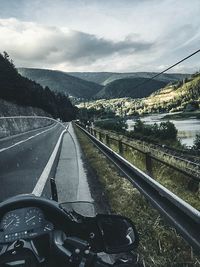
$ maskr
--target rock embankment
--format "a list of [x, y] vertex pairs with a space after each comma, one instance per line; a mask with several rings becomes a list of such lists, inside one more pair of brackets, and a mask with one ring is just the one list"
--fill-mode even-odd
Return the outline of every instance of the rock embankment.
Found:
[[[0, 138], [2, 138], [32, 130], [47, 126], [53, 123], [54, 122], [48, 119], [40, 119], [36, 117], [38, 116], [51, 117], [49, 114], [42, 110], [38, 108], [30, 107], [23, 107], [13, 103], [8, 102], [4, 100], [0, 100]], [[20, 118], [20, 116], [33, 116], [36, 118]], [[13, 116], [16, 118], [3, 118], [6, 117], [11, 117]]]

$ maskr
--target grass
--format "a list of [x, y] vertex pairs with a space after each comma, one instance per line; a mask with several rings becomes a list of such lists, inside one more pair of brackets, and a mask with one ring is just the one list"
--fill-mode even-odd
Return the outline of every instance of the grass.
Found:
[[200, 210], [200, 194], [199, 190], [195, 191], [190, 190], [189, 184], [195, 181], [180, 172], [179, 172], [163, 164], [153, 161], [153, 176], [156, 177], [156, 180], [185, 201], [198, 210]]
[[[152, 176], [161, 184], [188, 203], [192, 206], [198, 210], [200, 210], [200, 191], [195, 189], [198, 185], [197, 183], [195, 187], [195, 181], [191, 178], [155, 160], [152, 160]], [[143, 154], [139, 152], [129, 148], [127, 148], [124, 152], [123, 156], [130, 162], [136, 166], [143, 171], [146, 172], [146, 168], [145, 159]], [[193, 182], [194, 186], [190, 186]], [[184, 165], [183, 168], [184, 170]]]
[[[198, 185], [192, 182], [192, 178], [189, 177], [157, 161], [152, 160], [152, 171], [153, 171], [152, 175], [156, 180], [175, 194], [191, 205], [198, 210], [200, 210], [200, 190], [197, 189]], [[123, 145], [123, 157], [140, 169], [146, 173], [145, 155], [144, 154], [125, 145]], [[114, 151], [118, 152], [118, 142], [114, 141], [110, 139], [110, 146]], [[165, 154], [165, 161], [172, 164], [177, 165], [176, 160], [172, 158], [167, 158]], [[177, 163], [180, 169], [186, 169], [186, 163], [182, 162]], [[158, 152], [157, 157], [163, 159], [163, 154]], [[113, 133], [109, 135], [116, 138]], [[126, 139], [123, 140], [127, 143]], [[195, 185], [191, 186], [192, 183]], [[134, 142], [133, 145], [134, 147]]]
[[80, 130], [76, 129], [77, 135], [82, 148], [88, 160], [89, 165], [92, 167], [103, 187], [108, 199], [113, 212], [119, 214], [129, 217], [134, 223], [139, 232], [140, 240], [140, 244], [138, 249], [141, 259], [145, 264], [145, 266], [153, 266], [158, 267], [162, 266], [166, 267], [175, 266], [200, 266], [200, 258], [194, 255], [189, 245], [187, 245], [183, 239], [177, 234], [175, 230], [166, 224], [155, 209], [153, 209], [149, 203], [129, 181], [120, 175], [120, 174], [112, 164], [99, 151]]

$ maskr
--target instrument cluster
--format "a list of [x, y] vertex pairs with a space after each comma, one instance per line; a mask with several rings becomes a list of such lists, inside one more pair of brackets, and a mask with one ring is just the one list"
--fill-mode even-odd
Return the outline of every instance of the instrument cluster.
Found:
[[0, 243], [5, 243], [14, 241], [20, 239], [31, 239], [35, 237], [51, 231], [54, 229], [53, 224], [48, 221], [45, 219], [43, 211], [41, 209], [34, 207], [30, 207], [26, 208], [18, 209], [11, 211], [10, 211], [4, 215], [0, 222]]

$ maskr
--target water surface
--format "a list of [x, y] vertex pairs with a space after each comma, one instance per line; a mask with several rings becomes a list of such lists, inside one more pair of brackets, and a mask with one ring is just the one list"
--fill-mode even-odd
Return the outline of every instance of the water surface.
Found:
[[[170, 119], [169, 122], [170, 120], [174, 124], [178, 131], [178, 138], [180, 138], [182, 144], [184, 144], [188, 146], [193, 146], [194, 141], [196, 134], [200, 134], [200, 119], [192, 118], [188, 118], [186, 119]], [[174, 113], [166, 113], [164, 114], [155, 114], [146, 116], [141, 118], [142, 121], [147, 124], [151, 125], [155, 123], [159, 123], [163, 121], [168, 121], [162, 118], [167, 115], [170, 114], [170, 115]], [[133, 127], [135, 123], [135, 120], [127, 120], [128, 128], [128, 130], [133, 130]]]

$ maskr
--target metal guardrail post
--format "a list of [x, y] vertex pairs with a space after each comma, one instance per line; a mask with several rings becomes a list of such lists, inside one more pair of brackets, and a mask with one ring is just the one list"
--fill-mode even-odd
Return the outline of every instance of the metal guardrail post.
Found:
[[99, 132], [99, 139], [102, 143], [102, 134], [103, 133]]
[[120, 139], [118, 142], [118, 149], [120, 154], [123, 154], [123, 148], [122, 141]]
[[93, 129], [93, 134], [95, 138], [97, 133], [96, 131], [97, 130]]
[[91, 135], [94, 135], [94, 130], [95, 129], [91, 128]]
[[194, 179], [190, 179], [188, 183], [188, 189], [193, 192], [198, 192], [200, 189], [200, 185], [199, 181]]
[[110, 143], [110, 139], [108, 134], [106, 134], [106, 145], [108, 145], [109, 147]]
[[152, 177], [152, 161], [151, 154], [152, 153], [148, 152], [146, 154], [145, 152], [145, 156], [146, 170], [148, 175]]

